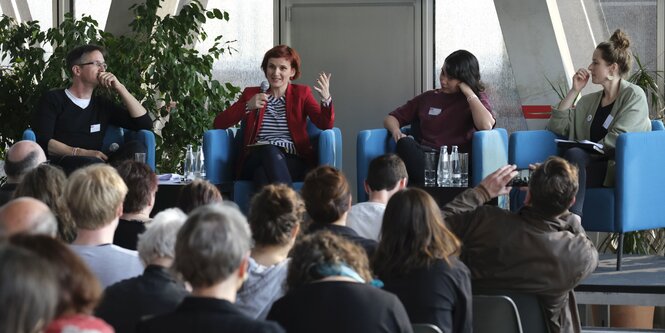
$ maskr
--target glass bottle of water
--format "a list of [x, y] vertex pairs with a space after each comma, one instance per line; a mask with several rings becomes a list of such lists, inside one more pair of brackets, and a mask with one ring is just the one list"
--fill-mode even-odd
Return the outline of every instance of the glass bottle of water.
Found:
[[185, 180], [191, 180], [194, 178], [193, 174], [194, 164], [195, 163], [192, 145], [188, 143], [186, 150], [184, 163], [183, 170], [183, 175]]
[[196, 177], [198, 178], [205, 179], [206, 175], [205, 166], [205, 159], [203, 151], [203, 147], [204, 146], [200, 145], [198, 151], [196, 155], [196, 171], [197, 173]]
[[454, 145], [453, 144], [450, 159], [452, 174], [452, 185], [453, 187], [457, 187], [461, 186], [461, 170], [459, 158], [458, 146]]
[[449, 167], [450, 169], [449, 157], [446, 145], [440, 147], [440, 156], [438, 161], [437, 174], [437, 185], [440, 187], [446, 187], [450, 186], [450, 178]]

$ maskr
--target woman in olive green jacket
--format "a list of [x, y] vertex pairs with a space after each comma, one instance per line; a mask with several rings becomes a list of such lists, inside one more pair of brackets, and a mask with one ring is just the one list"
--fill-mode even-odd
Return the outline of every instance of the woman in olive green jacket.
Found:
[[[592, 62], [587, 69], [581, 68], [572, 77], [572, 87], [564, 99], [553, 110], [547, 128], [559, 135], [566, 136], [571, 140], [589, 140], [603, 145], [604, 155], [589, 153], [579, 148], [570, 148], [564, 152], [563, 157], [579, 167], [579, 188], [575, 203], [569, 210], [582, 217], [582, 212], [586, 187], [614, 186], [614, 152], [617, 138], [621, 133], [651, 131], [646, 95], [641, 88], [623, 79], [630, 71], [632, 60], [631, 52], [628, 48], [630, 43], [627, 35], [622, 30], [616, 30], [608, 41], [599, 44], [593, 54]], [[574, 101], [589, 80], [602, 86], [603, 90], [582, 96], [574, 107]]]

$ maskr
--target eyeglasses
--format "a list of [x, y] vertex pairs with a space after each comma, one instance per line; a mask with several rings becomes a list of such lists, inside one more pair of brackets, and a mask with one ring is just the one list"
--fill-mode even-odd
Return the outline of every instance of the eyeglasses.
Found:
[[106, 70], [108, 66], [107, 65], [105, 62], [94, 61], [92, 62], [78, 64], [78, 66], [92, 65], [96, 65], [98, 67], [102, 68], [102, 69]]

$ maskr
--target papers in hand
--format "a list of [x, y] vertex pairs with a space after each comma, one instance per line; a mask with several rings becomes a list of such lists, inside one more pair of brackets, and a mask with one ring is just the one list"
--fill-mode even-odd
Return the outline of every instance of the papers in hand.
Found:
[[566, 148], [570, 148], [577, 147], [583, 149], [587, 151], [593, 152], [601, 154], [605, 154], [603, 145], [598, 143], [593, 142], [588, 140], [571, 140], [555, 139], [555, 141], [559, 147]]

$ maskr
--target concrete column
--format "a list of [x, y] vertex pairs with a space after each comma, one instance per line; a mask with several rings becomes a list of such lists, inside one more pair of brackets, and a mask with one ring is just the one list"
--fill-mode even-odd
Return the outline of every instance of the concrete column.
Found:
[[549, 111], [549, 106], [558, 102], [559, 98], [549, 85], [546, 78], [554, 82], [565, 83], [565, 91], [569, 89], [569, 81], [575, 71], [561, 20], [556, 0], [536, 1], [512, 0], [494, 0], [507, 51], [513, 69], [516, 85], [521, 103], [525, 112], [529, 129], [543, 128], [546, 123], [548, 117], [538, 119], [538, 113]]

